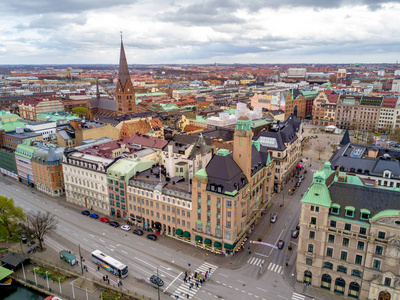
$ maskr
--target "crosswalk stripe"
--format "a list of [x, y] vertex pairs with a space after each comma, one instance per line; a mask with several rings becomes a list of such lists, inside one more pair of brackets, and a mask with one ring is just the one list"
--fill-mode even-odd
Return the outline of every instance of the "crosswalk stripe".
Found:
[[256, 258], [254, 257], [252, 257], [250, 261], [250, 264], [253, 264], [253, 260], [254, 262]]
[[261, 264], [264, 265], [265, 261], [266, 260], [262, 260]]
[[279, 267], [279, 265], [276, 265], [273, 271], [276, 272], [277, 272], [277, 270]]
[[274, 264], [271, 262], [270, 263], [267, 269], [270, 270], [271, 268]]
[[277, 271], [277, 273], [280, 273], [282, 269], [282, 265], [281, 267], [280, 265]]
[[254, 258], [249, 258], [247, 262], [247, 263], [251, 263], [249, 262]]
[[254, 265], [258, 266], [261, 260], [262, 259], [257, 258], [257, 259], [254, 264]]
[[292, 300], [304, 300], [305, 298], [305, 296], [294, 292], [292, 296]]

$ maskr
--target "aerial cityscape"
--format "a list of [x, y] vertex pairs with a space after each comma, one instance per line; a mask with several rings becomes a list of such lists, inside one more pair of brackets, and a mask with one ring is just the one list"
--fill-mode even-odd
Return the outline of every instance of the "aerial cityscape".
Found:
[[63, 5], [50, 1], [40, 1], [32, 6], [26, 1], [0, 4], [0, 26], [6, 30], [0, 39], [0, 291], [3, 299], [226, 299], [282, 300], [343, 299], [388, 300], [400, 299], [400, 96], [399, 31], [395, 21], [400, 5], [397, 1], [321, 2], [315, 6], [306, 1], [283, 0], [274, 4], [200, 1], [195, 3], [154, 1], [133, 3], [121, 1], [66, 1]]

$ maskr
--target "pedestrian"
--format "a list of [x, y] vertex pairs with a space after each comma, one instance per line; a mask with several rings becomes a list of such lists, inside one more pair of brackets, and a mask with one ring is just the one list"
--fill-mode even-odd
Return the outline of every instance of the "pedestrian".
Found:
[[209, 268], [208, 272], [211, 273], [211, 268]]
[[108, 280], [108, 275], [106, 275], [106, 279]]
[[189, 285], [189, 292], [191, 290], [192, 286], [193, 285]]
[[185, 271], [185, 277], [187, 277], [187, 271]]
[[197, 272], [195, 272], [194, 277], [195, 278], [197, 278]]
[[103, 281], [107, 280], [106, 279], [104, 275], [103, 277]]
[[108, 279], [107, 278], [108, 284], [110, 284], [110, 280]]
[[100, 266], [98, 264], [97, 268], [98, 272], [100, 270]]
[[206, 278], [208, 275], [208, 271], [206, 271], [205, 276]]
[[187, 278], [185, 276], [184, 280], [185, 284], [187, 282]]
[[197, 281], [196, 284], [196, 288], [199, 288], [199, 285]]
[[122, 286], [122, 281], [120, 281], [120, 286]]
[[191, 277], [189, 275], [188, 280], [190, 284]]
[[187, 292], [187, 299], [189, 299], [189, 294]]

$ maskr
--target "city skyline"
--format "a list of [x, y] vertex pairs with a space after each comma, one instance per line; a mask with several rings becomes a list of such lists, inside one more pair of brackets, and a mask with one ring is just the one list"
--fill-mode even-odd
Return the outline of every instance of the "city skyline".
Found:
[[396, 25], [396, 14], [400, 8], [400, 1], [318, 1], [318, 5], [305, 1], [254, 1], [245, 4], [234, 1], [220, 1], [216, 3], [206, 1], [187, 3], [183, 1], [134, 1], [120, 0], [112, 2], [106, 1], [66, 1], [61, 4], [46, 0], [33, 3], [26, 1], [0, 3], [0, 26], [2, 33], [0, 40], [0, 64], [114, 64], [118, 63], [120, 31], [122, 31], [129, 64], [164, 64], [249, 63], [261, 64], [276, 63], [394, 63], [400, 58], [400, 31]]

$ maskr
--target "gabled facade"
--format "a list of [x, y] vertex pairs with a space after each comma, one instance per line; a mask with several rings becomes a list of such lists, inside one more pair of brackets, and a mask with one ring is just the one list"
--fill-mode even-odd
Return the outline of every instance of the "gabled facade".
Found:
[[313, 104], [313, 111], [312, 115], [313, 119], [313, 124], [316, 125], [328, 126], [336, 124], [336, 101], [340, 95], [334, 94], [329, 90], [325, 91], [321, 91], [318, 96], [314, 99]]

